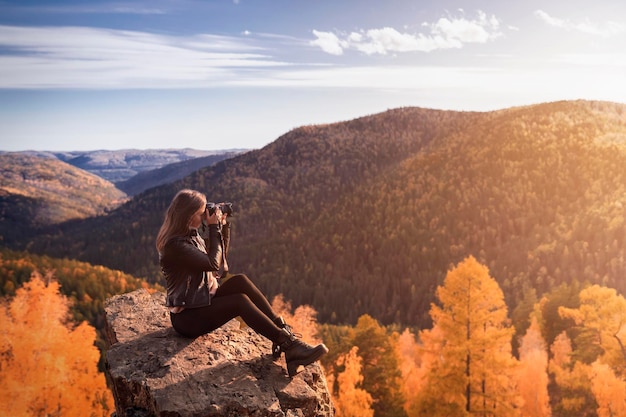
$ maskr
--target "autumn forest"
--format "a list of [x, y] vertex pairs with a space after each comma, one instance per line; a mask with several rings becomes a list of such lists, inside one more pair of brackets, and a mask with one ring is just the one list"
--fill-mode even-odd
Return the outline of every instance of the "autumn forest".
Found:
[[[626, 221], [626, 105], [604, 102], [568, 101], [479, 113], [403, 108], [331, 125], [305, 126], [290, 131], [262, 149], [247, 152], [196, 171], [186, 177], [125, 199], [115, 194], [118, 206], [65, 221], [54, 220], [59, 195], [51, 203], [14, 192], [20, 181], [0, 193], [0, 288], [5, 299], [0, 309], [2, 333], [9, 336], [0, 341], [0, 402], [13, 404], [12, 415], [69, 415], [71, 407], [80, 407], [82, 415], [109, 416], [113, 403], [101, 372], [103, 305], [107, 297], [140, 288], [163, 291], [154, 242], [164, 211], [175, 192], [182, 188], [202, 189], [212, 201], [233, 201], [235, 208], [229, 265], [247, 275], [297, 323], [299, 314], [316, 317], [316, 328], [300, 330], [327, 343], [331, 352], [322, 359], [338, 416], [408, 417], [417, 416], [626, 416], [626, 270], [625, 251]], [[68, 380], [53, 380], [54, 366], [66, 367]], [[34, 379], [28, 392], [11, 381]], [[73, 364], [61, 364], [61, 352], [77, 359]], [[77, 392], [56, 392], [58, 385], [71, 385]], [[66, 400], [79, 396], [86, 400], [81, 404]], [[90, 186], [91, 201], [99, 192]], [[40, 212], [47, 216], [34, 222]]]

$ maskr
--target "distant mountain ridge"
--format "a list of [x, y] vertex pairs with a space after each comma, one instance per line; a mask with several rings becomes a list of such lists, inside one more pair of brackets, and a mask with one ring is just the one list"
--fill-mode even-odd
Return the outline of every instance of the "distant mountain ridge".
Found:
[[153, 149], [143, 150], [135, 149], [113, 150], [76, 151], [60, 152], [38, 151], [24, 151], [28, 154], [43, 157], [53, 157], [101, 177], [113, 183], [125, 181], [142, 172], [158, 169], [170, 164], [197, 158], [210, 156], [217, 157], [226, 155], [230, 156], [245, 151], [240, 149], [209, 151], [186, 148], [182, 149]]
[[[72, 256], [157, 281], [160, 277], [154, 239], [171, 198], [181, 187], [202, 190], [213, 201], [234, 201], [236, 210], [229, 264], [232, 270], [248, 273], [269, 296], [281, 293], [296, 305], [310, 304], [318, 311], [321, 322], [352, 323], [364, 312], [383, 322], [428, 326], [428, 308], [448, 268], [470, 254], [486, 265], [502, 287], [511, 311], [534, 292], [536, 297], [565, 282], [601, 283], [626, 293], [624, 253], [626, 249], [626, 105], [606, 102], [565, 101], [486, 112], [458, 112], [406, 107], [335, 124], [301, 127], [290, 131], [262, 149], [250, 151], [199, 170], [178, 181], [150, 189], [107, 215], [48, 229], [41, 238], [20, 242], [24, 247], [53, 256]], [[98, 243], [92, 241], [93, 231], [98, 230]]]
[[130, 196], [138, 194], [150, 188], [176, 181], [186, 176], [199, 169], [213, 165], [218, 162], [235, 156], [243, 151], [237, 151], [229, 152], [225, 151], [212, 155], [190, 159], [173, 163], [154, 169], [140, 172], [128, 179], [116, 183], [117, 188], [125, 192]]

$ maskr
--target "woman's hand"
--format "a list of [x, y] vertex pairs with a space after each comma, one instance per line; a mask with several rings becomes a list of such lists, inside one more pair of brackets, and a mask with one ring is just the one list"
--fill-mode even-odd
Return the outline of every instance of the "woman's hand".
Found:
[[216, 207], [214, 213], [210, 216], [208, 210], [205, 211], [205, 216], [207, 224], [221, 224], [223, 215], [221, 211], [218, 207]]
[[210, 273], [209, 274], [209, 280], [208, 284], [209, 288], [209, 292], [211, 296], [215, 295], [216, 292], [219, 286], [219, 284], [216, 278], [212, 272]]

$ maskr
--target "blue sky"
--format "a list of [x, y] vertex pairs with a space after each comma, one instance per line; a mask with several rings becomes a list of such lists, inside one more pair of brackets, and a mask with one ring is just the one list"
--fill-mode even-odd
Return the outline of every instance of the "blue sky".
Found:
[[626, 102], [626, 3], [621, 0], [498, 2], [494, 1], [320, 0], [226, 0], [14, 1], [0, 1], [0, 151], [188, 148], [205, 149], [260, 148], [297, 126], [341, 121], [402, 106], [483, 111], [564, 99], [587, 99]]

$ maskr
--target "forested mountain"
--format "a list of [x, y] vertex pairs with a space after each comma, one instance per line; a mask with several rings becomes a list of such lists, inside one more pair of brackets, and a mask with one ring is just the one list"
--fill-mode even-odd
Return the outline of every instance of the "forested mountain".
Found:
[[0, 236], [4, 245], [10, 244], [17, 236], [30, 233], [38, 227], [64, 222], [73, 219], [82, 219], [103, 214], [122, 204], [127, 198], [126, 194], [104, 179], [56, 159], [36, 157], [21, 153], [0, 153], [0, 165], [2, 172], [0, 179]]
[[212, 201], [232, 201], [236, 208], [230, 262], [232, 271], [246, 271], [269, 296], [281, 293], [296, 305], [310, 304], [318, 311], [320, 322], [353, 323], [365, 312], [384, 323], [399, 323], [426, 327], [434, 292], [450, 267], [471, 254], [487, 267], [503, 289], [509, 309], [564, 282], [587, 281], [626, 291], [624, 251], [626, 190], [626, 106], [613, 103], [578, 101], [550, 103], [483, 113], [404, 108], [340, 123], [294, 129], [263, 149], [252, 151], [196, 172], [177, 182], [148, 190], [105, 217], [72, 222], [48, 229], [34, 240], [24, 240], [19, 247], [57, 257], [74, 257], [156, 281], [160, 279], [154, 240], [167, 205], [178, 190], [185, 187], [203, 190]]

